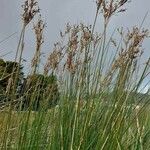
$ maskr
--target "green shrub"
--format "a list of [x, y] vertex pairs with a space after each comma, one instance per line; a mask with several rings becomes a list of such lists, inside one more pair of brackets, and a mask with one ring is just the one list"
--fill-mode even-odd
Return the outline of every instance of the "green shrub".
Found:
[[45, 107], [43, 108], [47, 108], [46, 109], [56, 105], [59, 99], [59, 94], [58, 89], [57, 80], [56, 76], [52, 75], [52, 74], [49, 76], [45, 76], [41, 74], [33, 74], [35, 75], [30, 75], [24, 80], [21, 91], [22, 95], [27, 95], [23, 97], [25, 98], [24, 99], [22, 107], [23, 109], [27, 108], [26, 109], [30, 107], [33, 110], [40, 110], [38, 109]]
[[[23, 67], [21, 66], [19, 67], [19, 71], [18, 69], [19, 63], [17, 62], [9, 61], [5, 61], [2, 59], [0, 59], [0, 98], [1, 96], [0, 101], [0, 103], [4, 105], [7, 102], [11, 101], [10, 95], [11, 96], [13, 94], [13, 90], [16, 96], [17, 95], [18, 89], [22, 81], [24, 73], [22, 71]], [[16, 86], [13, 85], [17, 84], [16, 85]], [[19, 73], [16, 72], [18, 71]], [[20, 75], [17, 75], [18, 74]]]

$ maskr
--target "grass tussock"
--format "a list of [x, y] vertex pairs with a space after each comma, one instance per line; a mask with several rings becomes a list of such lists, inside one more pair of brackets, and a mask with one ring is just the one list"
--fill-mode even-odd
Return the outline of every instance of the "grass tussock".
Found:
[[[36, 0], [26, 0], [23, 6], [22, 19], [22, 27], [15, 58], [11, 63], [0, 59], [0, 149], [28, 149], [72, 150], [146, 150], [150, 149], [150, 118], [149, 114], [150, 110], [149, 104], [150, 96], [149, 90], [144, 94], [139, 92], [144, 82], [148, 81], [150, 68], [150, 58], [145, 62], [141, 69], [139, 69], [143, 52], [143, 41], [149, 37], [149, 31], [141, 27], [135, 26], [131, 29], [125, 30], [121, 28], [116, 29], [112, 35], [109, 35], [107, 31], [111, 20], [115, 14], [122, 13], [126, 11], [125, 7], [129, 0], [97, 0], [95, 15], [93, 18], [93, 24], [88, 26], [82, 23], [73, 25], [67, 23], [65, 30], [60, 32], [60, 39], [54, 45], [53, 49], [48, 56], [42, 71], [40, 68], [42, 48], [44, 41], [44, 34], [45, 24], [42, 20], [39, 7]], [[31, 64], [28, 76], [24, 74], [22, 62], [25, 43], [26, 26], [30, 26], [33, 19], [38, 21], [34, 25], [33, 29], [35, 34], [36, 41], [35, 46], [35, 52]], [[100, 14], [103, 18], [103, 31], [97, 34], [95, 27]], [[114, 39], [117, 34], [118, 40]]]

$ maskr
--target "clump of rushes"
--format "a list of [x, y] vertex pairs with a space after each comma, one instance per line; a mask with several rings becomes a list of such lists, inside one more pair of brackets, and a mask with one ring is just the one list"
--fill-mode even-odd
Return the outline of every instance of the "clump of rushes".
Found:
[[[112, 35], [108, 35], [107, 31], [111, 18], [116, 14], [125, 11], [124, 7], [130, 0], [96, 0], [96, 15], [94, 16], [92, 25], [76, 24], [75, 25], [67, 24], [64, 32], [60, 32], [60, 40], [54, 44], [54, 48], [47, 58], [44, 68], [43, 74], [39, 74], [38, 66], [40, 62], [41, 47], [43, 42], [43, 33], [45, 25], [40, 18], [34, 26], [34, 30], [36, 37], [36, 51], [32, 63], [33, 72], [26, 79], [23, 86], [21, 95], [18, 99], [24, 104], [23, 108], [24, 112], [9, 112], [6, 119], [2, 116], [2, 126], [0, 123], [0, 128], [2, 128], [2, 134], [0, 134], [0, 149], [50, 149], [55, 150], [59, 149], [64, 150], [79, 150], [84, 149], [93, 150], [100, 150], [139, 149], [144, 150], [150, 148], [149, 139], [150, 135], [149, 96], [149, 91], [145, 94], [137, 92], [145, 82], [144, 79], [149, 77], [150, 63], [150, 57], [142, 71], [138, 69], [141, 64], [139, 60], [143, 54], [142, 46], [144, 39], [148, 37], [148, 30], [142, 29], [142, 26], [138, 27], [134, 27], [126, 33], [122, 28], [114, 31]], [[23, 6], [24, 10], [22, 17], [23, 21], [23, 29], [18, 46], [18, 52], [23, 52], [24, 44], [24, 38], [25, 28], [39, 11], [37, 1], [27, 0]], [[95, 33], [95, 28], [99, 14], [102, 15], [104, 21], [103, 24], [104, 30], [100, 33]], [[115, 41], [114, 33], [119, 33], [120, 40]], [[37, 109], [37, 113], [32, 111]], [[51, 107], [59, 104], [54, 108]], [[2, 67], [4, 62], [1, 62]], [[10, 97], [14, 100], [16, 98]], [[46, 109], [51, 108], [50, 111]]]
[[[54, 72], [63, 79], [65, 75], [67, 81], [63, 81], [61, 82], [66, 82], [66, 87], [67, 89], [71, 89], [73, 88], [76, 92], [78, 85], [79, 87], [79, 81], [78, 83], [79, 75], [82, 79], [81, 83], [83, 88], [85, 88], [86, 72], [84, 65], [89, 63], [91, 61], [92, 53], [88, 53], [88, 48], [90, 43], [92, 43], [96, 47], [97, 44], [100, 37], [99, 35], [95, 34], [92, 35], [91, 26], [83, 25], [85, 24], [73, 25], [73, 26], [68, 23], [67, 22], [66, 28], [64, 32], [60, 32], [60, 36], [61, 40], [55, 44], [54, 43], [54, 48], [52, 52], [50, 54], [47, 60], [47, 62], [44, 69], [46, 74], [47, 73], [51, 70], [54, 74]], [[87, 58], [87, 53], [89, 54]], [[83, 94], [84, 96], [84, 91]]]
[[108, 86], [112, 80], [113, 76], [117, 71], [119, 68], [119, 75], [122, 74], [121, 79], [118, 81], [122, 82], [117, 84], [120, 84], [116, 86], [120, 87], [118, 86], [120, 85], [125, 86], [125, 83], [123, 83], [127, 78], [127, 73], [129, 73], [129, 69], [132, 69], [132, 73], [134, 73], [134, 72], [137, 67], [137, 61], [138, 57], [140, 57], [143, 52], [141, 45], [143, 42], [143, 40], [149, 36], [149, 32], [147, 29], [143, 29], [141, 32], [140, 28], [136, 27], [132, 27], [134, 28], [130, 31], [129, 29], [127, 34], [124, 34], [123, 30], [118, 30], [119, 33], [123, 39], [123, 42], [122, 47], [120, 47], [119, 53], [117, 58], [112, 62], [112, 66], [109, 71], [105, 78], [102, 82], [104, 83], [101, 83], [106, 85], [104, 86]]
[[33, 19], [38, 12], [39, 14], [40, 8], [39, 10], [38, 4], [36, 0], [26, 0], [24, 4], [25, 5], [22, 5], [23, 10], [22, 17], [23, 23], [21, 32], [19, 42], [17, 48], [16, 54], [15, 57], [15, 61], [17, 61], [18, 56], [19, 58], [18, 63], [19, 61], [19, 66], [17, 70], [16, 77], [14, 81], [14, 85], [13, 92], [15, 95], [15, 91], [17, 87], [16, 81], [18, 77], [19, 72], [19, 68], [21, 64], [22, 57], [24, 48], [24, 43], [25, 31], [27, 26]]
[[19, 41], [17, 50], [15, 60], [16, 61], [19, 51], [20, 48], [20, 53], [19, 62], [21, 62], [22, 55], [24, 47], [24, 40], [25, 30], [28, 24], [30, 23], [37, 13], [39, 13], [40, 9], [39, 10], [38, 4], [36, 0], [26, 0], [24, 4], [23, 6], [22, 4], [23, 12], [22, 16], [23, 24], [22, 30], [21, 32], [20, 39]]
[[[8, 117], [5, 129], [6, 129], [6, 133], [4, 137], [4, 141], [7, 141], [3, 143], [2, 149], [6, 149], [8, 143], [7, 138], [8, 138], [10, 126], [12, 117], [13, 103], [17, 98], [18, 82], [18, 80], [20, 72], [22, 58], [24, 47], [24, 43], [25, 31], [27, 26], [33, 19], [38, 12], [39, 14], [39, 9], [38, 4], [36, 0], [26, 0], [24, 4], [23, 6], [22, 4], [23, 11], [22, 16], [22, 20], [23, 22], [20, 36], [19, 41], [17, 46], [17, 50], [15, 56], [14, 62], [16, 62], [18, 62], [17, 70], [15, 64], [16, 63], [14, 63], [13, 68], [13, 70], [11, 74], [10, 80], [13, 86], [11, 91], [10, 92], [9, 97], [5, 98], [8, 99], [10, 97], [11, 97], [11, 101], [9, 109]], [[13, 76], [15, 72], [15, 77], [13, 77]]]

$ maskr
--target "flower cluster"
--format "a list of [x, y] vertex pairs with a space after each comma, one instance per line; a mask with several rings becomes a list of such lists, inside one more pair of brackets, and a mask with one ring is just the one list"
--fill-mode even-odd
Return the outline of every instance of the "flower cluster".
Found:
[[60, 43], [56, 43], [55, 45], [54, 43], [54, 47], [53, 50], [50, 54], [48, 58], [45, 66], [44, 67], [44, 74], [48, 74], [48, 73], [52, 68], [53, 71], [59, 68], [58, 67], [58, 66], [61, 60], [62, 56], [63, 46], [62, 48]]
[[40, 9], [39, 10], [38, 4], [36, 0], [26, 0], [24, 4], [25, 5], [22, 5], [24, 11], [22, 15], [22, 18], [25, 26], [29, 24], [31, 20], [32, 20], [37, 13], [39, 13]]
[[105, 21], [108, 21], [112, 15], [116, 12], [122, 12], [126, 10], [127, 9], [120, 8], [130, 0], [98, 0], [96, 1], [97, 7], [97, 11], [101, 10], [105, 19]]

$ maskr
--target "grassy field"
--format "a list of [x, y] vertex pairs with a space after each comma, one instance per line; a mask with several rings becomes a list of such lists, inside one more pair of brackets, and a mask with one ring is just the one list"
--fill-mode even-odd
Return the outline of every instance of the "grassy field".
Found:
[[[61, 150], [150, 150], [150, 95], [149, 90], [144, 94], [139, 92], [146, 80], [149, 85], [150, 58], [143, 63], [140, 61], [143, 56], [143, 43], [145, 39], [149, 37], [149, 31], [141, 26], [135, 26], [127, 31], [118, 27], [112, 35], [109, 35], [107, 29], [111, 26], [110, 21], [116, 13], [124, 13], [128, 0], [97, 0], [95, 14], [92, 25], [77, 24], [73, 25], [67, 23], [64, 31], [60, 32], [60, 39], [54, 45], [54, 49], [49, 53], [41, 72], [39, 68], [41, 61], [42, 46], [44, 43], [44, 34], [45, 24], [42, 20], [38, 3], [34, 0], [26, 0], [23, 6], [22, 19], [22, 27], [15, 58], [11, 62], [0, 60], [0, 149], [5, 150]], [[35, 47], [35, 53], [32, 60], [29, 74], [25, 76], [22, 63], [26, 30], [31, 26], [35, 35], [36, 40]], [[95, 29], [99, 15], [103, 17], [103, 32], [97, 33]], [[32, 27], [32, 22], [34, 18], [34, 27]], [[118, 37], [117, 41], [114, 37]]]

